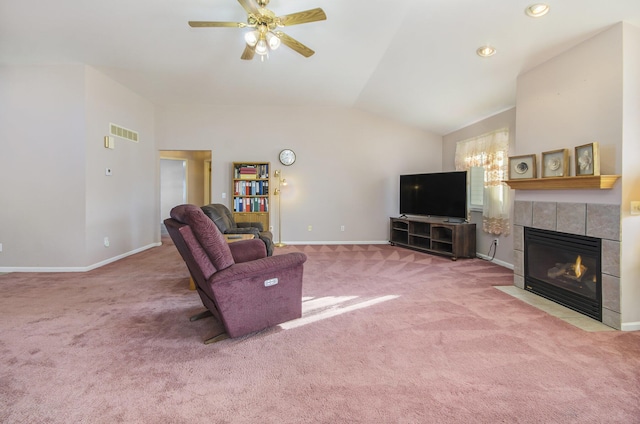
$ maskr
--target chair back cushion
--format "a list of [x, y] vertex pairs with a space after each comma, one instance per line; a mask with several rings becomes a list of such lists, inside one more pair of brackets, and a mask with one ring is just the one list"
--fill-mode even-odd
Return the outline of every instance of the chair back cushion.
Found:
[[192, 276], [197, 283], [200, 284], [207, 280], [217, 271], [206, 253], [187, 224], [182, 223], [172, 218], [166, 218], [164, 222], [170, 236], [179, 252], [183, 258]]
[[231, 230], [236, 229], [237, 226], [235, 222], [231, 213], [227, 207], [221, 204], [211, 204], [202, 207], [203, 212], [212, 220], [222, 233], [225, 233]]
[[171, 218], [188, 225], [191, 229], [196, 238], [206, 253], [215, 269], [218, 271], [225, 269], [234, 264], [234, 260], [229, 247], [223, 235], [216, 226], [204, 213], [200, 208], [194, 205], [180, 205], [173, 208], [170, 213]]

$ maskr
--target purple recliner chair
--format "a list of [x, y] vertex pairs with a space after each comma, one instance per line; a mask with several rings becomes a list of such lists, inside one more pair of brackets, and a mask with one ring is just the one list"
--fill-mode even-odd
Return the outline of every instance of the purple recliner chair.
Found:
[[192, 321], [211, 314], [221, 321], [227, 332], [204, 341], [210, 343], [229, 337], [235, 338], [294, 319], [301, 317], [303, 265], [307, 258], [305, 254], [297, 252], [267, 257], [265, 245], [260, 239], [246, 240], [228, 244], [223, 235], [213, 222], [196, 205], [181, 205], [173, 208], [164, 223], [179, 252], [186, 263], [207, 312], [192, 317]]

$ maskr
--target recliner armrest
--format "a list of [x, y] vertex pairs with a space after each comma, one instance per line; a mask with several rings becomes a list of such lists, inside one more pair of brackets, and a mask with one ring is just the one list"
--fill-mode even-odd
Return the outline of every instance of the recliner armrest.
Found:
[[216, 307], [230, 337], [234, 338], [301, 317], [302, 309], [303, 264], [306, 260], [306, 254], [299, 252], [267, 257], [253, 261], [235, 264], [214, 274], [209, 278], [203, 291], [210, 291], [216, 301]]
[[306, 261], [307, 257], [304, 253], [297, 252], [290, 253], [262, 258], [257, 260], [235, 264], [223, 270], [217, 272], [209, 278], [208, 283], [214, 286], [218, 284], [231, 283], [236, 281], [255, 277], [266, 280], [272, 276], [277, 277], [287, 273], [287, 270], [293, 269], [301, 265]]
[[229, 245], [235, 264], [254, 260], [266, 257], [267, 255], [265, 244], [262, 240], [255, 238], [254, 239], [237, 241], [229, 244]]
[[254, 228], [258, 230], [258, 232], [260, 232], [264, 231], [263, 223], [259, 222], [240, 222], [235, 224], [238, 226], [236, 227], [241, 228]]
[[253, 234], [257, 237], [260, 233], [257, 228], [253, 227], [246, 227], [242, 228], [238, 227], [238, 228], [229, 229], [224, 232], [224, 234]]

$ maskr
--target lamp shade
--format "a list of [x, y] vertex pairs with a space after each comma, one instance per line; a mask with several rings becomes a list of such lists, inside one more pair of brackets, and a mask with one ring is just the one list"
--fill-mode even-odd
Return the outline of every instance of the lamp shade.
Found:
[[244, 37], [247, 44], [252, 47], [256, 46], [257, 42], [258, 42], [259, 36], [258, 31], [254, 30], [254, 31], [247, 32]]
[[271, 50], [275, 50], [280, 46], [281, 42], [279, 38], [271, 32], [266, 33], [266, 37], [269, 47]]
[[255, 47], [255, 52], [260, 55], [266, 55], [268, 51], [267, 43], [265, 39], [261, 38], [261, 39], [257, 41], [257, 43]]

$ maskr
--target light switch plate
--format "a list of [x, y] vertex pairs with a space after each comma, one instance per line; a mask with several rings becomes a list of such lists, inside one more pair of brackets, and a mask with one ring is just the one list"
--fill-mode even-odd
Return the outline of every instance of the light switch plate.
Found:
[[112, 174], [112, 169], [110, 168], [106, 168], [105, 171], [105, 175], [107, 176], [111, 176]]
[[633, 215], [640, 215], [640, 201], [631, 201], [630, 204], [630, 214]]

